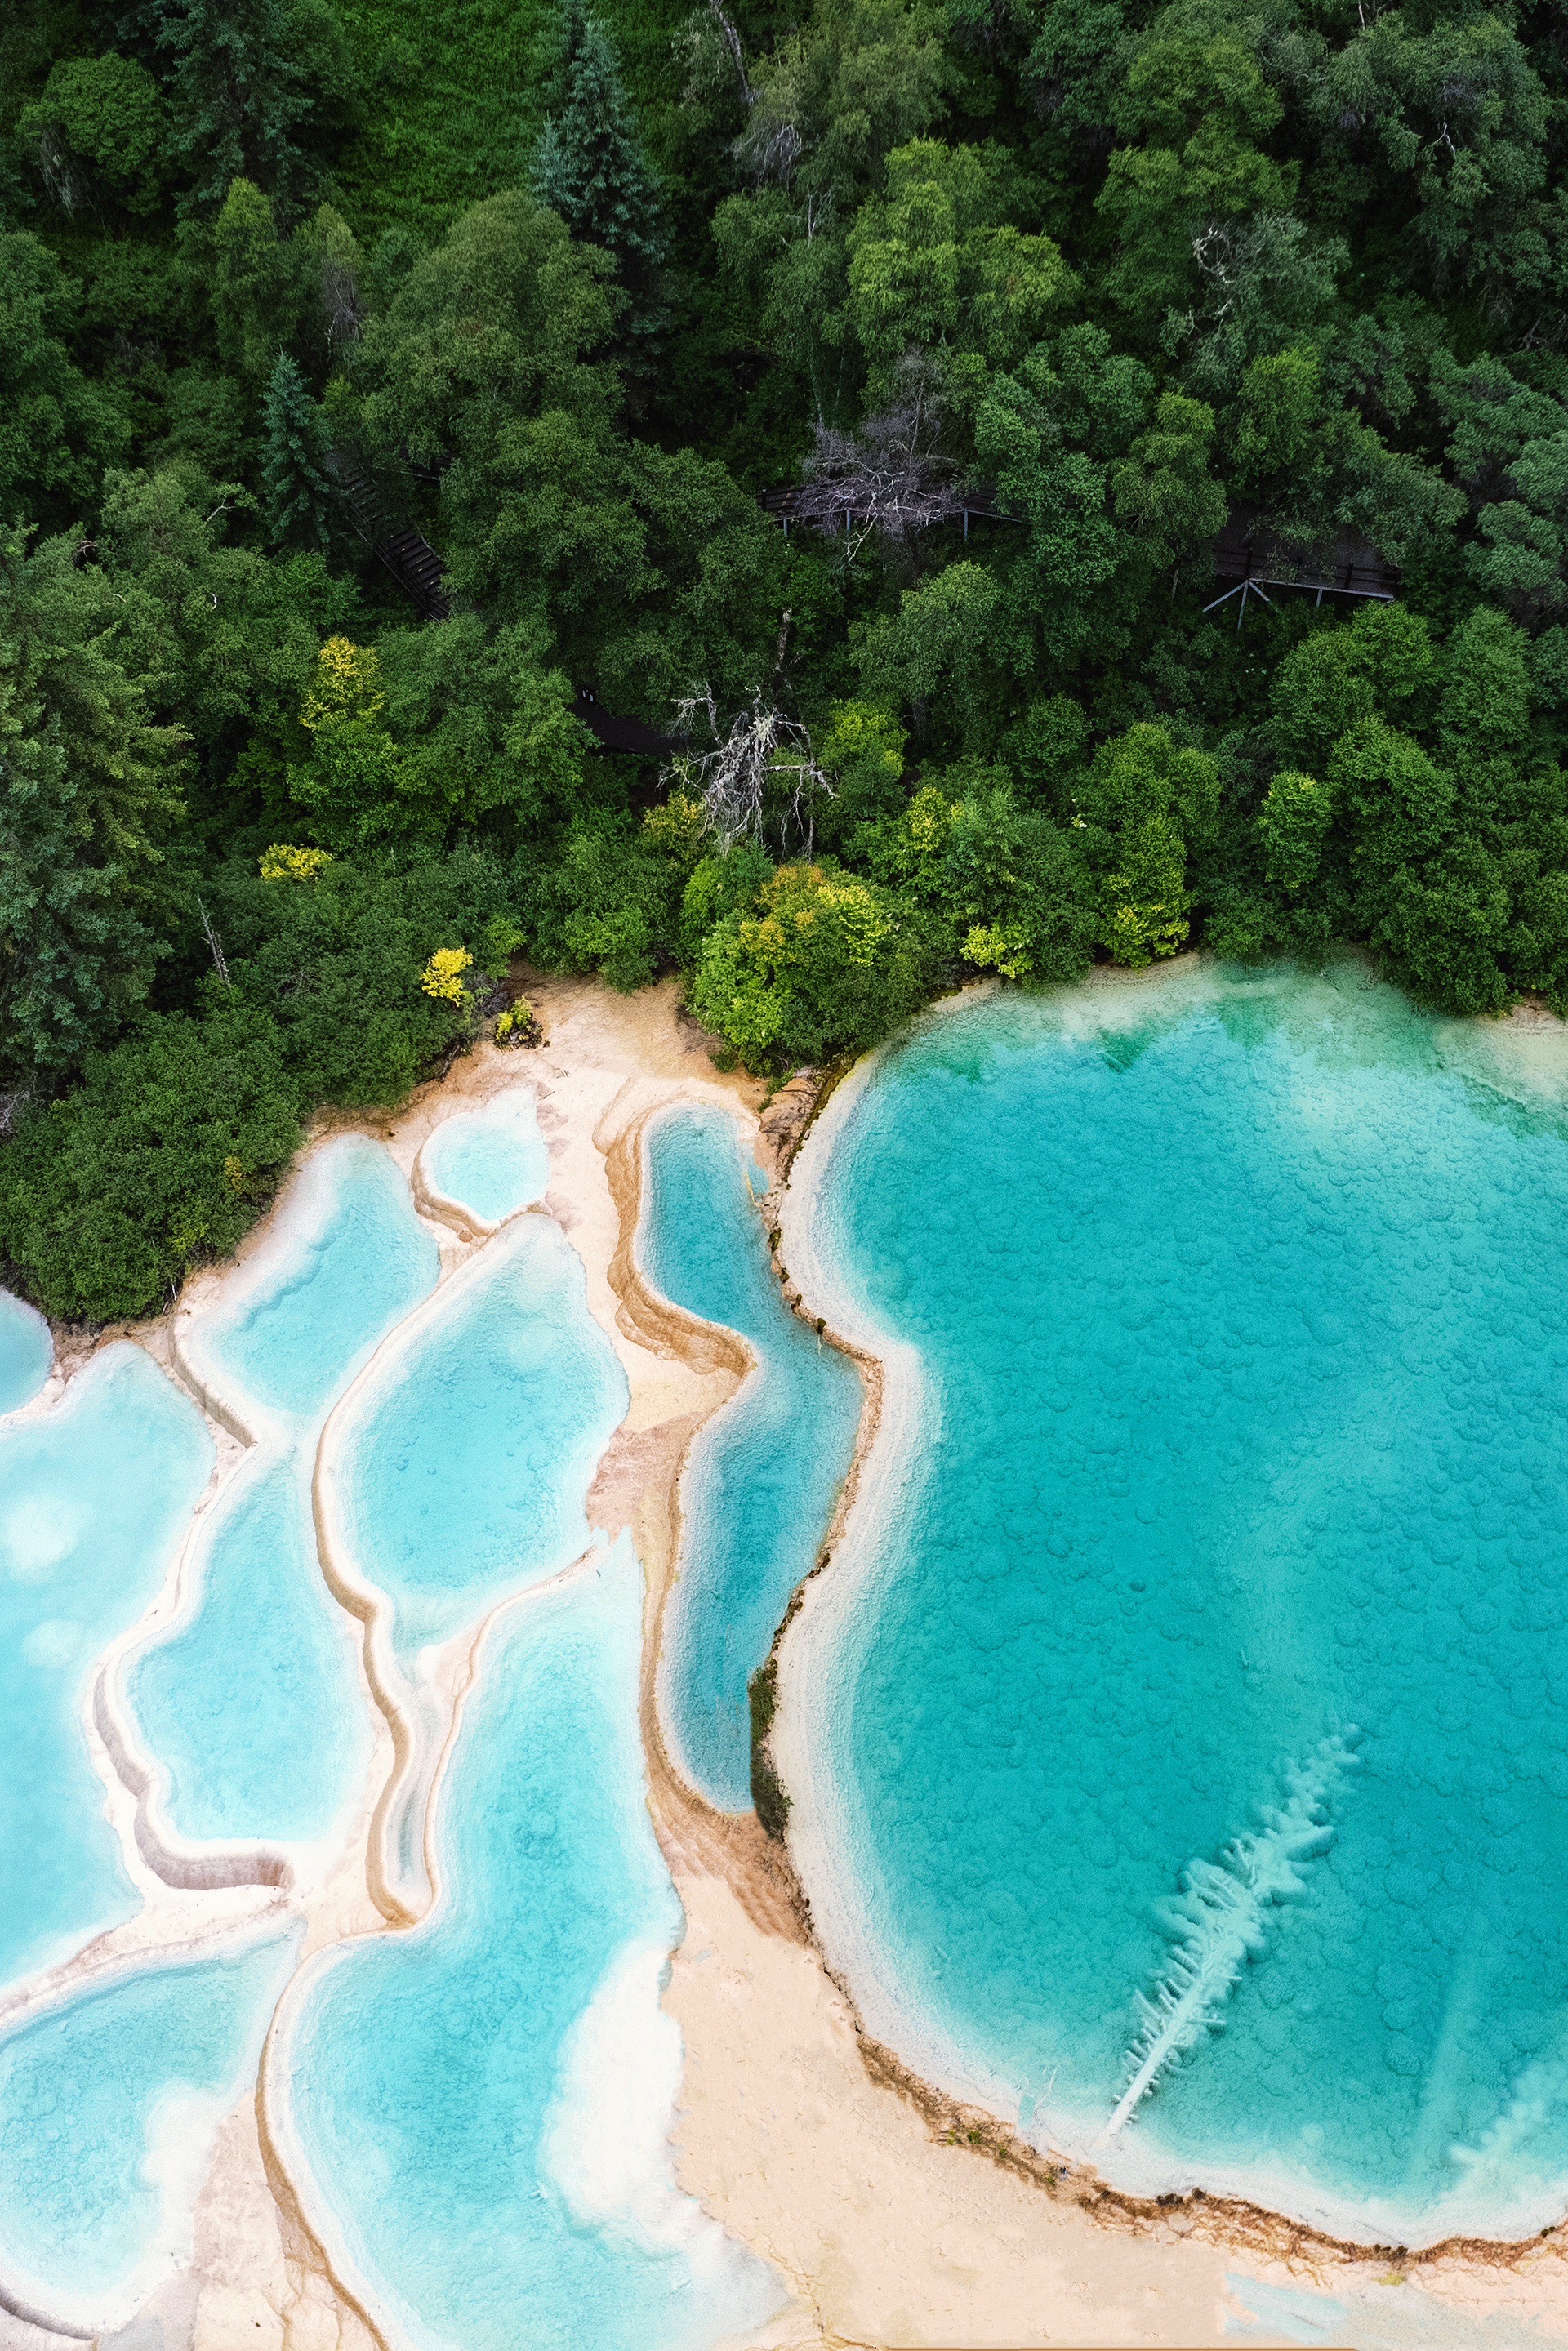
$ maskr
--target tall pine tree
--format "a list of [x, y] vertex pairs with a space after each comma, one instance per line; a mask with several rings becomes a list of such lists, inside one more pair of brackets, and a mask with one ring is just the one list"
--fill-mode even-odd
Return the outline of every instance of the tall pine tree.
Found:
[[156, 16], [155, 47], [173, 57], [172, 88], [177, 124], [172, 144], [190, 178], [180, 209], [210, 212], [222, 203], [235, 178], [249, 179], [267, 191], [287, 215], [302, 196], [308, 170], [297, 136], [313, 114], [313, 99], [304, 85], [284, 0], [153, 0]]
[[286, 353], [278, 354], [263, 406], [267, 440], [263, 471], [264, 499], [269, 532], [274, 546], [303, 539], [327, 552], [330, 538], [331, 496], [322, 465], [321, 438], [316, 408], [298, 364]]
[[626, 324], [632, 333], [645, 335], [658, 323], [657, 273], [663, 256], [656, 184], [643, 147], [611, 37], [586, 0], [562, 0], [562, 47], [556, 84], [557, 106], [545, 126], [533, 167], [532, 190], [538, 203], [558, 213], [574, 236], [611, 252], [632, 303]]

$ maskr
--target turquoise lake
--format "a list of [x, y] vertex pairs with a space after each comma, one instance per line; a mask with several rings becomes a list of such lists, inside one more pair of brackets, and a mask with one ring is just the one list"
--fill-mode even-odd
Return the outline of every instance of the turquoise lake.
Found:
[[319, 1966], [288, 2035], [289, 2129], [338, 2243], [404, 2345], [479, 2351], [702, 2351], [782, 2305], [782, 2283], [675, 2190], [664, 2139], [680, 2076], [680, 2034], [656, 2005], [666, 1954], [681, 1936], [681, 1913], [648, 1818], [635, 1710], [643, 1583], [625, 1546], [560, 1589], [505, 1611], [490, 1629], [439, 1805], [437, 1843], [444, 1896], [419, 1929], [345, 1947]]
[[387, 1332], [435, 1287], [439, 1253], [390, 1154], [362, 1136], [345, 1136], [315, 1154], [296, 1185], [287, 1228], [244, 1285], [195, 1323], [190, 1349], [198, 1365], [265, 1433], [226, 1484], [198, 1541], [196, 1602], [187, 1620], [132, 1658], [125, 1678], [131, 1713], [167, 1781], [166, 1816], [179, 1834], [195, 1841], [308, 1841], [325, 1835], [361, 1779], [372, 1747], [356, 1661], [357, 1630], [329, 1595], [317, 1556], [309, 1490], [316, 1443], [328, 1411]]
[[[1204, 2185], [1383, 2244], [1532, 2232], [1568, 2201], [1568, 1056], [1562, 1037], [1429, 1020], [1354, 964], [1318, 976], [1186, 966], [1140, 984], [975, 994], [915, 1023], [831, 1099], [790, 1178], [781, 1254], [812, 1309], [884, 1359], [883, 1417], [846, 1535], [785, 1638], [776, 1754], [794, 1800], [789, 1835], [820, 1933], [871, 2031], [925, 2073], [1141, 2194]], [[519, 1103], [475, 1145], [499, 1232], [448, 1275], [391, 1154], [346, 1136], [309, 1160], [278, 1226], [188, 1334], [191, 1362], [258, 1437], [242, 1456], [140, 1346], [106, 1345], [51, 1404], [0, 1424], [0, 1678], [14, 1763], [0, 1790], [0, 1989], [139, 1911], [86, 1729], [98, 1661], [181, 1578], [114, 1686], [162, 1772], [168, 1823], [194, 1841], [291, 1843], [303, 1893], [377, 1785], [359, 1625], [332, 1600], [318, 1559], [311, 1486], [321, 1445], [324, 1523], [392, 1606], [395, 1659], [424, 1750], [399, 1798], [398, 1867], [434, 1905], [417, 1926], [358, 1934], [301, 1964], [298, 1915], [253, 1922], [182, 1894], [164, 1946], [110, 1962], [0, 2032], [0, 2279], [84, 2328], [112, 2329], [188, 2256], [192, 2209], [222, 2116], [246, 2096], [279, 2000], [276, 2111], [317, 2225], [405, 2351], [716, 2351], [764, 2325], [788, 2289], [676, 2187], [669, 2145], [685, 2056], [660, 1996], [685, 1922], [650, 1821], [637, 1713], [644, 1583], [629, 1540], [594, 1550], [585, 1501], [630, 1393], [566, 1230], [500, 1204], [539, 1176]], [[691, 1447], [657, 1698], [676, 1761], [721, 1809], [748, 1802], [747, 1682], [819, 1550], [855, 1446], [862, 1388], [852, 1361], [784, 1308], [739, 1119], [720, 1106], [677, 1104], [648, 1125], [638, 1264], [674, 1304], [745, 1337], [756, 1366]], [[51, 1364], [47, 1330], [0, 1311], [0, 1409], [36, 1395]], [[1300, 2310], [1281, 2287], [1256, 2325], [1360, 2338], [1361, 2304]], [[452, 1680], [431, 1654], [491, 1614], [448, 1749]]]
[[[1568, 2174], [1568, 1121], [1515, 1040], [1429, 1022], [1354, 966], [1317, 977], [1186, 972], [1143, 987], [980, 998], [918, 1023], [817, 1130], [810, 1227], [785, 1225], [790, 1260], [813, 1304], [889, 1354], [903, 1449], [787, 1646], [779, 1740], [808, 1894], [874, 2032], [1133, 2187], [1228, 2186], [1359, 2235], [1418, 2243], [1462, 2228], [1525, 2231], [1561, 2214]], [[1186, 1963], [1208, 1965], [1218, 2032], [1199, 2030], [1108, 2141], [1102, 2137], [1150, 2044], [1134, 1998], [1178, 2000]]]
[[258, 1261], [253, 1277], [198, 1322], [193, 1338], [196, 1359], [211, 1364], [225, 1389], [258, 1404], [290, 1428], [317, 1422], [389, 1329], [435, 1287], [440, 1258], [434, 1234], [418, 1217], [407, 1184], [389, 1153], [364, 1136], [350, 1135], [333, 1141], [313, 1155], [290, 1195], [287, 1231]]
[[53, 1345], [47, 1324], [33, 1309], [4, 1290], [0, 1290], [0, 1415], [10, 1414], [30, 1400], [47, 1379], [53, 1362]]
[[[353, 1621], [333, 1603], [318, 1562], [310, 1479], [329, 1413], [388, 1332], [414, 1317], [347, 1423], [348, 1499], [361, 1564], [396, 1596], [398, 1632], [411, 1652], [569, 1564], [589, 1545], [583, 1496], [627, 1402], [624, 1373], [588, 1309], [582, 1263], [549, 1218], [523, 1218], [425, 1306], [439, 1259], [391, 1156], [360, 1137], [318, 1153], [251, 1267], [187, 1335], [192, 1363], [259, 1434], [196, 1520], [214, 1447], [192, 1401], [136, 1346], [110, 1346], [78, 1374], [51, 1411], [0, 1428], [0, 1673], [19, 1757], [0, 1811], [0, 1982], [69, 1951], [139, 1907], [89, 1756], [82, 1714], [97, 1658], [164, 1591], [183, 1542], [182, 1610], [123, 1666], [121, 1694], [163, 1776], [162, 1809], [180, 1835], [221, 1843], [325, 1838], [364, 1783], [373, 1745]], [[319, 1966], [299, 2027], [298, 2072], [277, 2086], [298, 2123], [319, 2223], [331, 2227], [406, 2346], [704, 2351], [770, 2314], [785, 2288], [675, 2187], [667, 2139], [683, 2078], [682, 2036], [659, 1999], [684, 1920], [648, 1816], [636, 1712], [643, 1579], [625, 1544], [498, 1621], [486, 1638], [438, 1808], [436, 1908], [412, 1932], [350, 1939]], [[250, 2094], [267, 2031], [301, 1954], [299, 1922], [190, 1950], [156, 1949], [88, 1979], [0, 2034], [0, 2279], [24, 2301], [86, 2331], [113, 2330], [190, 2258], [193, 2209], [224, 2116]]]
[[660, 1677], [661, 1711], [681, 1768], [712, 1803], [733, 1812], [751, 1805], [748, 1678], [766, 1659], [790, 1592], [810, 1573], [852, 1456], [862, 1402], [861, 1381], [851, 1361], [809, 1329], [782, 1301], [737, 1120], [717, 1107], [685, 1106], [662, 1115], [650, 1128], [638, 1254], [645, 1276], [666, 1298], [693, 1314], [737, 1331], [751, 1343], [758, 1361], [736, 1397], [698, 1434], [684, 1479], [680, 1573], [666, 1609]]
[[325, 1835], [364, 1773], [371, 1753], [371, 1724], [361, 1695], [353, 1626], [331, 1599], [319, 1565], [310, 1515], [308, 1459], [295, 1449], [257, 1448], [236, 1471], [203, 1532], [200, 1603], [191, 1622], [134, 1659], [127, 1678], [131, 1707], [146, 1744], [168, 1775], [167, 1817], [178, 1834], [195, 1841], [308, 1841]]

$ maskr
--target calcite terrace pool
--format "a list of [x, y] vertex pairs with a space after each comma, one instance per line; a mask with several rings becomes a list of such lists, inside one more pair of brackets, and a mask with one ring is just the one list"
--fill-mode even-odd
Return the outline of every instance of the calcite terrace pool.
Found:
[[[1549, 1029], [1432, 1023], [1352, 964], [1315, 976], [1186, 965], [1148, 981], [1029, 997], [983, 988], [936, 1009], [838, 1086], [789, 1172], [759, 1088], [722, 1081], [673, 1015], [562, 990], [540, 1055], [484, 1051], [391, 1130], [319, 1143], [242, 1260], [196, 1282], [173, 1315], [58, 1371], [37, 1317], [0, 1305], [0, 1591], [14, 1760], [0, 1824], [0, 2345], [123, 2337], [127, 2346], [679, 2351], [852, 2341], [1348, 2342], [1376, 2350], [1568, 2341], [1568, 1909], [1558, 1894], [1568, 1841], [1568, 1041]], [[779, 1708], [765, 1749], [791, 1802], [785, 1847], [749, 1813], [748, 1682], [772, 1655]]]

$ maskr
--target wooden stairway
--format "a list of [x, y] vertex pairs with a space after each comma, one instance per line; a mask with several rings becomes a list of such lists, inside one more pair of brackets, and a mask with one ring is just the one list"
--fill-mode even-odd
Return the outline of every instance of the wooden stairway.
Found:
[[420, 533], [402, 520], [389, 516], [372, 478], [355, 452], [340, 446], [329, 452], [326, 463], [342, 503], [358, 534], [366, 541], [425, 621], [440, 621], [450, 617], [450, 605], [445, 593], [444, 567], [439, 554]]

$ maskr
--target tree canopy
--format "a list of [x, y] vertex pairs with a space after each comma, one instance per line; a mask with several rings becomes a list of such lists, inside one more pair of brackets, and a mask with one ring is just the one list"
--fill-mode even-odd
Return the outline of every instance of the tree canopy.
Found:
[[[141, 1313], [259, 1210], [315, 1104], [388, 1105], [497, 1016], [511, 956], [633, 987], [674, 971], [723, 1051], [768, 1073], [863, 1049], [937, 989], [979, 977], [1025, 987], [1201, 946], [1231, 957], [1363, 951], [1427, 1005], [1485, 1015], [1532, 994], [1568, 1012], [1568, 226], [1560, 196], [1568, 72], [1550, 10], [1449, 0], [813, 0], [656, 9], [636, 0], [534, 0], [505, 13], [322, 0], [16, 0], [0, 46], [0, 1258], [58, 1313]], [[614, 716], [647, 755], [606, 753], [582, 713]], [[1355, 565], [1378, 596], [1293, 591]], [[1229, 596], [1245, 547], [1265, 593]]]

